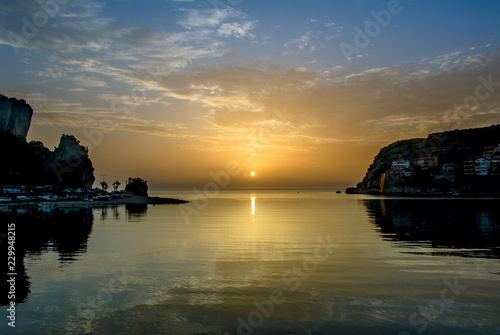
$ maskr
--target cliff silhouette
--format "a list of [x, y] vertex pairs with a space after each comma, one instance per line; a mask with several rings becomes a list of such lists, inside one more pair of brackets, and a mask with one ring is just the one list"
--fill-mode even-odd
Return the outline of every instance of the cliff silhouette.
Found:
[[30, 105], [23, 100], [18, 100], [14, 98], [8, 98], [5, 96], [0, 94], [0, 133], [4, 133], [7, 132], [15, 136], [26, 139], [27, 134], [30, 127], [33, 111]]
[[471, 129], [457, 130], [431, 134], [426, 138], [420, 138], [398, 141], [382, 148], [370, 166], [363, 180], [354, 188], [347, 189], [346, 193], [363, 193], [403, 195], [407, 194], [416, 195], [422, 194], [439, 195], [467, 195], [474, 196], [489, 195], [500, 196], [500, 125], [493, 125], [489, 127]]
[[88, 154], [88, 150], [72, 135], [62, 135], [59, 145], [53, 152], [45, 147], [42, 142], [36, 141], [27, 142], [26, 137], [30, 128], [33, 111], [30, 105], [23, 100], [19, 100], [0, 95], [0, 157], [2, 157], [2, 164], [0, 164], [0, 185], [14, 185], [31, 187], [45, 185], [52, 185], [58, 188], [75, 188], [90, 189], [95, 179], [93, 172], [94, 168]]

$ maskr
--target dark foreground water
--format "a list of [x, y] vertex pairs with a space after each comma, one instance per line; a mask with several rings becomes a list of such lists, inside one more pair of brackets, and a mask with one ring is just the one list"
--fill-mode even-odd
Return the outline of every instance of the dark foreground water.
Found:
[[[395, 199], [339, 194], [323, 191], [227, 191], [214, 198], [185, 205], [124, 206], [101, 209], [54, 209], [43, 207], [31, 210], [12, 210], [0, 206], [0, 220], [4, 231], [1, 237], [3, 257], [7, 260], [5, 227], [12, 222], [16, 224], [16, 284], [15, 329], [9, 326], [7, 277], [2, 279], [3, 284], [0, 332], [24, 334], [352, 334], [499, 334], [500, 328], [500, 200], [444, 199]], [[192, 200], [194, 194], [179, 192], [164, 194]]]

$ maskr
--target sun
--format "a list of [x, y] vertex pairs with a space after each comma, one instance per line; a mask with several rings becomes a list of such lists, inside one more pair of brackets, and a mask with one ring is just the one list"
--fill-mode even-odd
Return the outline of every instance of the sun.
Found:
[[255, 176], [255, 172], [253, 170], [250, 174], [252, 177]]

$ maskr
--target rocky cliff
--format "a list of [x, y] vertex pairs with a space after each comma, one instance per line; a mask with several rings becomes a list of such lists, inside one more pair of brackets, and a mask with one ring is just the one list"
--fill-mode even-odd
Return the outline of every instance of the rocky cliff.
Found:
[[23, 100], [18, 100], [14, 98], [8, 98], [0, 94], [0, 133], [8, 132], [14, 135], [25, 139], [31, 124], [31, 120], [33, 115], [33, 111], [30, 105]]
[[404, 140], [393, 143], [381, 149], [368, 169], [363, 181], [359, 183], [355, 189], [348, 189], [348, 193], [407, 194], [455, 194], [459, 193], [472, 195], [479, 194], [500, 195], [500, 125], [489, 126], [491, 127], [460, 130], [431, 134], [426, 138]]
[[81, 146], [79, 141], [74, 136], [68, 135], [62, 135], [59, 145], [54, 152], [54, 156], [53, 167], [59, 182], [68, 187], [77, 188], [90, 189], [95, 180], [92, 163], [88, 155], [88, 151], [85, 147]]
[[2, 158], [2, 163], [0, 166], [0, 186], [5, 185], [22, 185], [30, 187], [46, 185], [53, 185], [59, 188], [75, 188], [90, 189], [94, 181], [93, 166], [86, 149], [80, 145], [77, 139], [69, 135], [63, 135], [58, 147], [53, 151], [43, 146], [43, 143], [36, 141], [28, 143], [24, 140], [9, 133], [0, 134], [0, 155]]
[[79, 141], [72, 135], [62, 135], [59, 145], [53, 152], [47, 149], [42, 142], [36, 141], [26, 142], [26, 137], [30, 126], [33, 113], [32, 109], [25, 101], [0, 95], [0, 157], [2, 157], [2, 164], [0, 164], [0, 185], [19, 185], [30, 186], [53, 185], [59, 188], [67, 188], [65, 187], [88, 189], [92, 187], [95, 179], [93, 173], [94, 169], [86, 148], [80, 145]]

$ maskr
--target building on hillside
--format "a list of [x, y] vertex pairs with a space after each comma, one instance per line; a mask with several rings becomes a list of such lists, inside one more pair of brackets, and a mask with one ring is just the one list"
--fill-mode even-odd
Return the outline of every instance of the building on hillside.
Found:
[[416, 166], [420, 166], [423, 171], [428, 170], [429, 168], [438, 166], [438, 157], [434, 155], [431, 155], [427, 156], [422, 156], [415, 158], [414, 163]]
[[457, 165], [453, 163], [445, 163], [441, 168], [441, 170], [442, 174], [447, 175], [454, 175], [457, 171]]
[[492, 160], [500, 160], [500, 144], [497, 148], [496, 146], [495, 149], [493, 151], [493, 155]]
[[3, 192], [7, 194], [22, 194], [26, 192], [27, 188], [24, 186], [15, 186], [7, 185], [3, 187]]
[[490, 165], [490, 161], [484, 158], [477, 158], [475, 161], [474, 167], [475, 171], [475, 174], [479, 176], [487, 176], [489, 173]]
[[485, 146], [483, 149], [483, 158], [488, 160], [492, 160], [495, 152], [496, 147], [494, 146]]
[[392, 169], [390, 170], [389, 170], [385, 173], [389, 176], [402, 177], [404, 176], [404, 170], [400, 169]]
[[490, 174], [496, 175], [500, 175], [500, 158], [498, 159], [494, 157], [495, 158], [491, 161], [490, 168]]
[[470, 176], [475, 174], [475, 166], [474, 161], [470, 160], [463, 162], [463, 174], [467, 176]]
[[392, 162], [392, 169], [398, 170], [402, 170], [407, 169], [410, 167], [410, 163], [408, 160], [404, 160], [400, 159], [402, 160], [397, 160]]

